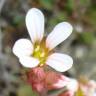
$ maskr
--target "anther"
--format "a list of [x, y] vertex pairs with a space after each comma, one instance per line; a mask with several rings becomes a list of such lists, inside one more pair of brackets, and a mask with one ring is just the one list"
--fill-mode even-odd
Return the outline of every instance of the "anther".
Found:
[[45, 53], [43, 51], [40, 55], [40, 57], [44, 57], [45, 55]]
[[39, 51], [40, 47], [41, 46], [37, 46], [34, 51], [36, 52]]

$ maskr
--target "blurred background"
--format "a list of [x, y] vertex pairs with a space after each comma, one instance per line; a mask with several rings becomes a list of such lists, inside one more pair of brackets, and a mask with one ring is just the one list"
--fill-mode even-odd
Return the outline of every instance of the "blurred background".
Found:
[[17, 57], [14, 56], [12, 52], [12, 48], [16, 40], [20, 39], [21, 38], [29, 38], [29, 37], [25, 24], [25, 16], [28, 10], [33, 7], [39, 8], [44, 14], [45, 16], [45, 31], [46, 35], [50, 33], [54, 26], [60, 22], [67, 21], [71, 23], [74, 29], [74, 30], [70, 37], [55, 49], [56, 51], [61, 52], [68, 54], [73, 57], [74, 61], [73, 67], [65, 73], [67, 74], [67, 75], [78, 79], [82, 77], [96, 80], [96, 0], [0, 0], [0, 96], [36, 96], [36, 94], [32, 92], [30, 86], [24, 82], [24, 78], [25, 78], [23, 74], [23, 68], [18, 61]]

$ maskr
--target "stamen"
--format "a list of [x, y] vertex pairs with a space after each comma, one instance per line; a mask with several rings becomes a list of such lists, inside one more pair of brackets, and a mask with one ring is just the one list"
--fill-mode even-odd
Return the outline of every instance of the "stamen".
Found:
[[39, 45], [37, 46], [36, 47], [34, 51], [36, 52], [40, 50], [40, 46]]
[[38, 66], [42, 67], [44, 64], [42, 63]]
[[39, 45], [38, 44], [34, 47], [34, 51], [32, 55], [32, 56], [39, 59], [40, 60], [40, 64], [37, 66], [43, 66], [45, 63], [48, 52], [46, 50], [45, 46]]
[[40, 57], [44, 57], [45, 56], [45, 52], [42, 52], [40, 55]]

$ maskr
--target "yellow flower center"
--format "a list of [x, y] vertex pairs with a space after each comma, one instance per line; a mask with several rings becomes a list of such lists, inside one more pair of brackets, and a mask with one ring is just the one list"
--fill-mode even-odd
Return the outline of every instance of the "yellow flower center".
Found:
[[44, 65], [46, 60], [48, 56], [48, 52], [49, 53], [47, 48], [45, 46], [45, 42], [43, 40], [40, 44], [36, 43], [34, 46], [34, 50], [32, 56], [38, 59], [39, 59], [39, 62], [40, 60], [39, 66], [43, 66]]

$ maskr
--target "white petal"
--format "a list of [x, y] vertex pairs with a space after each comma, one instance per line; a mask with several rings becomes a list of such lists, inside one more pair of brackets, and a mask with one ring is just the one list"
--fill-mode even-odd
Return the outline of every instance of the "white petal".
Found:
[[26, 25], [30, 36], [33, 43], [35, 43], [37, 40], [40, 41], [42, 40], [44, 31], [44, 16], [41, 11], [35, 8], [33, 8], [29, 10], [26, 16]]
[[70, 79], [69, 83], [67, 85], [67, 89], [72, 91], [75, 92], [76, 92], [79, 86], [78, 87], [78, 83], [77, 80], [73, 79]]
[[33, 46], [31, 42], [27, 39], [20, 39], [18, 40], [17, 40], [13, 47], [13, 53], [18, 57], [27, 56], [32, 54], [33, 50]]
[[57, 88], [61, 88], [68, 84], [68, 81], [58, 80], [59, 81], [55, 84], [53, 86]]
[[35, 58], [26, 56], [19, 59], [19, 60], [21, 64], [25, 67], [30, 68], [36, 67], [39, 63], [39, 60]]
[[56, 88], [61, 88], [68, 84], [69, 82], [69, 78], [66, 77], [62, 75], [59, 79], [58, 82], [56, 82], [53, 86]]
[[57, 46], [58, 45], [62, 42], [71, 34], [73, 29], [71, 25], [72, 24], [70, 24], [66, 22], [61, 22], [63, 23], [59, 23], [48, 36], [46, 40], [46, 45], [50, 50]]
[[62, 72], [66, 71], [72, 67], [73, 61], [71, 57], [67, 55], [58, 53], [53, 53], [53, 54], [49, 56], [46, 62], [47, 66], [48, 65], [57, 71]]

